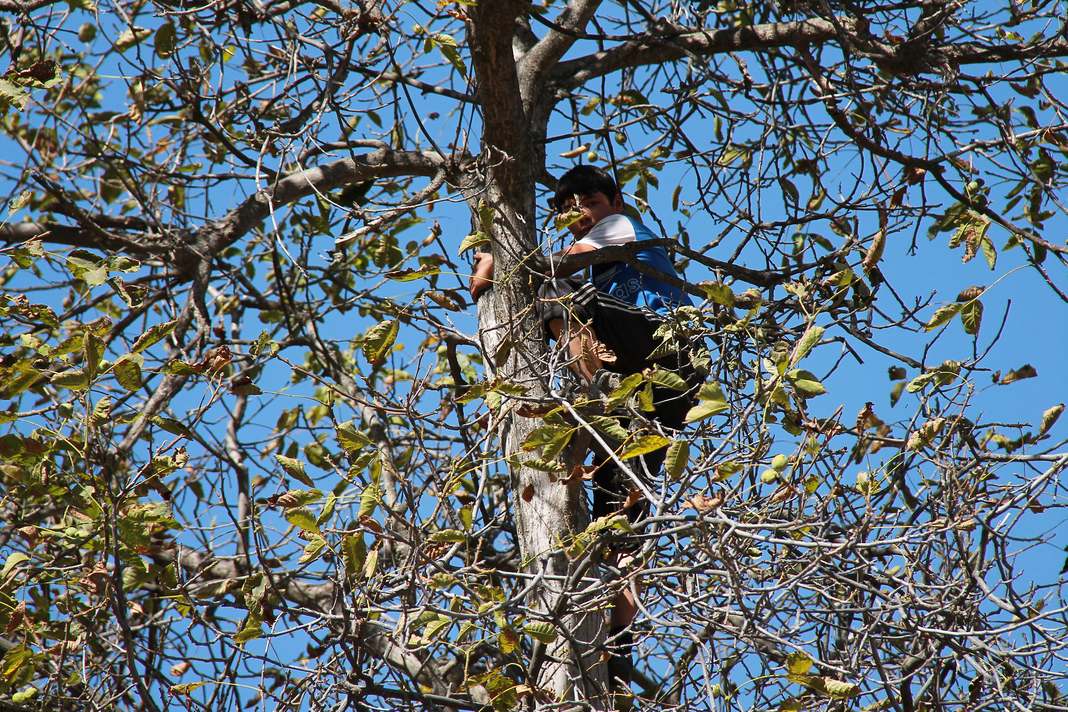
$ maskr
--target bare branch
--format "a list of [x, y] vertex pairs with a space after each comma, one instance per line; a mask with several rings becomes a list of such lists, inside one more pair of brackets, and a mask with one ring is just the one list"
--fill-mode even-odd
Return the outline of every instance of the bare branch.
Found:
[[600, 0], [571, 0], [557, 18], [552, 29], [532, 48], [523, 57], [518, 66], [519, 79], [527, 102], [535, 100], [543, 87], [545, 75], [548, 69], [554, 66], [577, 39], [577, 33], [583, 29], [593, 16], [600, 4]]

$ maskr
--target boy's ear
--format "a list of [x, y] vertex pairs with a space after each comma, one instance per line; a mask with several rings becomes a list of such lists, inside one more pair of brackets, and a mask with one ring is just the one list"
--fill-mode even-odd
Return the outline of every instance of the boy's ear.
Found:
[[613, 207], [617, 210], [622, 211], [624, 206], [621, 193], [618, 189], [612, 202]]

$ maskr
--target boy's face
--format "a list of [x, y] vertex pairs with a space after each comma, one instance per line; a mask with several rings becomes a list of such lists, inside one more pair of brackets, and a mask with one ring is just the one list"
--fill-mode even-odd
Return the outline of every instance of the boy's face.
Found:
[[561, 212], [565, 212], [576, 209], [582, 213], [582, 217], [570, 224], [568, 228], [576, 239], [581, 239], [599, 222], [607, 217], [622, 212], [622, 198], [618, 193], [613, 200], [602, 192], [597, 192], [583, 196], [577, 196], [562, 207]]

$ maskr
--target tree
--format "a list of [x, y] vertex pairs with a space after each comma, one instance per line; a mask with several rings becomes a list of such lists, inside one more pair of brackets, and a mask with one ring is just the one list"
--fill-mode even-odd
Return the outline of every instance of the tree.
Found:
[[[1065, 438], [1056, 397], [1031, 387], [1044, 345], [1013, 349], [998, 338], [1017, 316], [983, 320], [999, 282], [1021, 267], [1043, 288], [1024, 304], [1063, 324], [1068, 107], [1064, 104], [1065, 2], [524, 2], [520, 0], [115, 3], [0, 0], [9, 68], [0, 80], [7, 195], [0, 341], [4, 558], [0, 579], [5, 709], [363, 709], [606, 708], [603, 612], [620, 586], [641, 585], [639, 691], [649, 709], [1062, 709], [1067, 615], [1062, 564]], [[567, 373], [530, 310], [549, 241], [539, 197], [574, 159], [613, 166], [633, 205], [670, 241], [700, 306], [681, 313], [666, 338], [713, 345], [710, 372], [687, 433], [668, 439], [641, 415], [654, 372], [623, 381], [604, 416], [560, 386]], [[669, 447], [665, 476], [651, 483], [651, 515], [638, 532], [619, 517], [588, 521], [580, 463], [588, 438], [612, 439], [623, 462], [646, 446]], [[465, 257], [475, 244], [494, 252], [498, 281], [468, 321]], [[604, 542], [622, 536], [642, 543], [640, 566], [614, 572], [601, 560]], [[963, 263], [920, 291], [911, 275], [949, 252]], [[627, 411], [640, 426], [622, 432], [616, 416]], [[470, 229], [456, 230], [459, 209], [470, 213]]]

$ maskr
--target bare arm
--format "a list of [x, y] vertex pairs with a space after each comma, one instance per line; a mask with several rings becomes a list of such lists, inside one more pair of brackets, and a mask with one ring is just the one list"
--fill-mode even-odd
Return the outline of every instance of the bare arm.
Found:
[[[487, 252], [478, 252], [474, 258], [475, 262], [473, 272], [469, 281], [469, 290], [473, 300], [477, 302], [479, 296], [486, 290], [493, 286], [493, 270], [494, 264], [492, 255]], [[554, 273], [558, 276], [566, 276], [582, 269], [585, 265], [578, 266], [566, 271], [559, 267], [570, 266], [573, 262], [565, 259], [570, 256], [595, 251], [599, 248], [588, 244], [577, 242], [565, 249], [551, 255], [547, 259]]]

